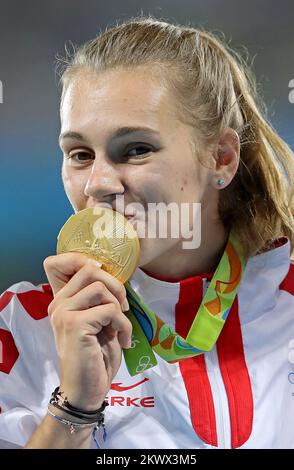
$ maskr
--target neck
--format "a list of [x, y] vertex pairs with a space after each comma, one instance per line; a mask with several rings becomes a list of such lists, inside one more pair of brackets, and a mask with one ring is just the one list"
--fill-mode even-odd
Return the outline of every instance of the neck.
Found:
[[182, 241], [171, 249], [147, 264], [141, 267], [146, 273], [152, 276], [163, 278], [167, 276], [172, 280], [184, 279], [190, 277], [206, 273], [214, 272], [218, 265], [225, 249], [229, 235], [229, 230], [224, 228], [220, 223], [218, 226], [207, 230], [202, 230], [200, 246], [196, 249], [183, 249], [182, 245]]

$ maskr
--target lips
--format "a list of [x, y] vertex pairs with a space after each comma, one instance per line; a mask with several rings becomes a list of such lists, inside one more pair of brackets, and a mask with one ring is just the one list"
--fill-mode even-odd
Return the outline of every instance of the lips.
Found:
[[135, 218], [134, 215], [130, 215], [129, 213], [129, 215], [125, 213], [121, 212], [118, 210], [112, 209], [115, 210], [117, 212], [118, 212], [124, 216], [129, 222], [132, 222], [134, 219]]
[[111, 204], [107, 203], [101, 203], [93, 206], [88, 206], [93, 209], [96, 208], [106, 208], [114, 211], [119, 213], [125, 217], [130, 224], [131, 224], [137, 235], [141, 239], [140, 234], [142, 230], [140, 223], [140, 218], [138, 213], [137, 213], [135, 208], [130, 205], [125, 208], [125, 211], [123, 207], [124, 206], [113, 208]]
[[92, 207], [103, 208], [107, 208], [117, 212], [124, 216], [130, 223], [134, 222], [135, 217], [135, 213], [134, 209], [130, 208], [126, 208], [126, 210], [125, 211], [121, 210], [118, 208], [114, 208], [110, 205], [112, 204], [104, 203], [101, 203]]
[[136, 216], [125, 216], [130, 224], [132, 225], [136, 232], [137, 232], [137, 221], [135, 217]]

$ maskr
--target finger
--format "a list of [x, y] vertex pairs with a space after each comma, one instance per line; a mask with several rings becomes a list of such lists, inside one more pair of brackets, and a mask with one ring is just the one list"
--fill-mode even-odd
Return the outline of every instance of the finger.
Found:
[[[95, 336], [101, 332], [103, 328], [107, 327], [107, 328], [111, 327], [112, 330], [117, 333], [118, 340], [122, 348], [128, 348], [131, 346], [132, 330], [132, 325], [130, 321], [121, 311], [119, 305], [115, 304], [108, 304], [96, 306], [82, 312], [80, 311], [71, 311], [65, 320], [66, 324], [62, 325], [69, 335], [71, 331], [85, 335], [91, 335]], [[54, 319], [55, 325], [58, 320]]]
[[102, 281], [96, 281], [89, 285], [88, 285], [71, 297], [67, 299], [64, 304], [66, 310], [77, 311], [86, 310], [92, 307], [110, 303], [117, 305], [121, 309], [120, 305], [117, 299], [108, 289]]
[[43, 263], [44, 269], [48, 279], [49, 283], [52, 288], [54, 296], [58, 293], [60, 289], [66, 285], [73, 275], [77, 272], [86, 264], [89, 259], [86, 255], [81, 253], [70, 252], [68, 253], [64, 253], [57, 255], [50, 256], [45, 259]]
[[116, 278], [100, 268], [95, 261], [88, 259], [87, 263], [74, 275], [62, 289], [61, 288], [55, 298], [59, 301], [74, 296], [88, 285], [97, 281], [99, 281], [105, 285], [108, 290], [112, 293], [121, 305], [123, 310], [128, 310], [128, 305], [126, 301], [126, 290], [123, 284]]

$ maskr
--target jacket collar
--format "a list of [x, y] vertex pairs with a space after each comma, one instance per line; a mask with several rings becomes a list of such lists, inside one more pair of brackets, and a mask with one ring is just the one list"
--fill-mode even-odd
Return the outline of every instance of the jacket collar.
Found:
[[[281, 237], [273, 243], [269, 250], [261, 253], [249, 258], [245, 270], [238, 292], [243, 304], [247, 302], [246, 315], [246, 322], [261, 314], [274, 305], [278, 296], [280, 284], [286, 276], [290, 265], [290, 240], [286, 237]], [[175, 282], [171, 282], [153, 277], [146, 273], [141, 268], [137, 268], [130, 282], [132, 286], [145, 303], [146, 303], [166, 322], [173, 323], [174, 315], [174, 308], [178, 301], [181, 287], [190, 283], [195, 289], [202, 281], [204, 295], [211, 279], [213, 273], [201, 274]], [[189, 300], [193, 303], [193, 298]], [[249, 306], [255, 306], [250, 309]]]

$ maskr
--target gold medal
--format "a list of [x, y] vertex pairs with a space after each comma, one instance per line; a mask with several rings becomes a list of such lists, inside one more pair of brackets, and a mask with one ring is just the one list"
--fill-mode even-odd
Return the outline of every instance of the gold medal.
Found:
[[136, 232], [131, 223], [120, 213], [111, 209], [97, 206], [98, 207], [84, 209], [71, 216], [64, 225], [60, 231], [57, 238], [57, 254], [68, 252], [80, 252], [102, 263], [102, 269], [115, 277], [124, 284], [132, 275], [136, 268], [139, 260], [140, 250], [139, 240]]

